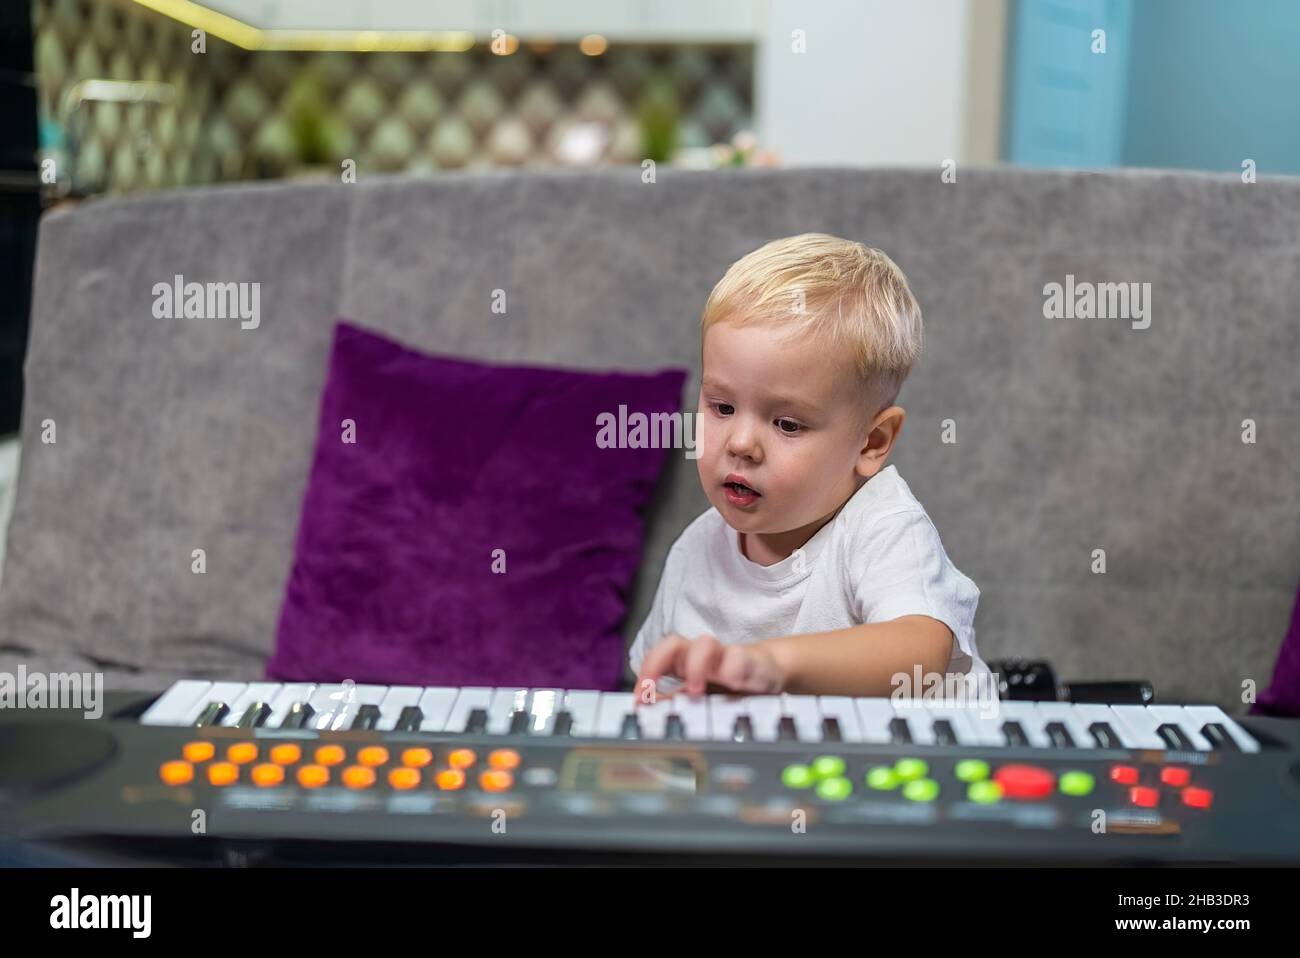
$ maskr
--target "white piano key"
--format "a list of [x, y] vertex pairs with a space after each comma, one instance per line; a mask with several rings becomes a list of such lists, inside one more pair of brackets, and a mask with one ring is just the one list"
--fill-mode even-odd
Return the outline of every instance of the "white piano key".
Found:
[[549, 735], [553, 732], [556, 716], [562, 707], [564, 691], [560, 689], [547, 688], [530, 690], [526, 707], [529, 714], [528, 735]]
[[[1013, 721], [1018, 722], [1024, 732], [1030, 747], [1037, 748], [1053, 748], [1052, 743], [1045, 730], [1045, 724], [1037, 711], [1037, 703], [1030, 701], [1005, 700], [1000, 703], [1000, 718], [997, 724], [1000, 730], [1006, 722]], [[1002, 743], [1006, 746], [1005, 732]]]
[[932, 723], [942, 720], [949, 721], [958, 745], [965, 746], [977, 746], [983, 744], [969, 717], [970, 708], [957, 705], [949, 705], [938, 701], [926, 703], [926, 708]]
[[1197, 724], [1189, 720], [1183, 709], [1179, 706], [1169, 705], [1150, 705], [1146, 707], [1157, 725], [1172, 724], [1179, 728], [1192, 744], [1193, 748], [1197, 751], [1211, 751], [1212, 747], [1210, 741], [1201, 735]]
[[1078, 748], [1094, 748], [1096, 743], [1088, 729], [1089, 722], [1084, 722], [1078, 706], [1060, 702], [1038, 702], [1037, 707], [1038, 713], [1044, 724], [1044, 729], [1046, 733], [1046, 723], [1059, 722], [1063, 724], [1072, 740]]
[[176, 726], [188, 724], [184, 720], [191, 712], [192, 706], [202, 698], [212, 686], [211, 682], [204, 680], [180, 680], [172, 684], [143, 714], [140, 720], [141, 724], [160, 726]]
[[270, 702], [272, 713], [263, 727], [279, 729], [292, 706], [298, 703], [308, 703], [316, 688], [316, 683], [290, 683], [281, 685]]
[[567, 711], [571, 716], [570, 735], [577, 737], [591, 737], [595, 735], [601, 697], [601, 692], [589, 690], [565, 690], [563, 711]]
[[744, 711], [750, 718], [755, 740], [760, 741], [776, 741], [778, 724], [782, 714], [782, 695], [757, 695], [744, 698]]
[[311, 721], [312, 727], [321, 730], [345, 730], [350, 729], [362, 705], [380, 705], [388, 691], [388, 686], [361, 684], [355, 684], [333, 696], [337, 706], [329, 716], [314, 716]]
[[448, 715], [443, 731], [451, 733], [462, 733], [472, 712], [476, 709], [488, 710], [495, 689], [484, 687], [463, 687], [458, 690], [457, 696]]
[[706, 741], [710, 739], [710, 727], [708, 701], [705, 696], [687, 696], [684, 692], [671, 697], [672, 711], [681, 718], [686, 741]]
[[1107, 705], [1097, 703], [1072, 704], [1071, 710], [1080, 724], [1088, 733], [1088, 739], [1094, 747], [1100, 747], [1089, 730], [1094, 723], [1100, 722], [1109, 726], [1124, 747], [1135, 747], [1131, 745], [1125, 745], [1128, 733], [1120, 725]]
[[632, 693], [618, 693], [601, 693], [595, 725], [595, 735], [604, 738], [619, 738], [625, 719], [634, 709], [634, 697]]
[[207, 705], [213, 702], [222, 702], [229, 705], [238, 697], [245, 687], [246, 683], [240, 682], [214, 682], [196, 702], [192, 703], [188, 712], [184, 715], [180, 724], [188, 726], [193, 725]]
[[648, 740], [662, 740], [665, 735], [665, 728], [667, 717], [675, 711], [675, 704], [672, 697], [660, 697], [653, 703], [635, 705], [635, 710], [642, 736]]
[[395, 686], [389, 687], [383, 699], [379, 704], [380, 716], [375, 726], [375, 730], [386, 731], [392, 731], [395, 727], [403, 709], [410, 706], [417, 706], [420, 698], [423, 693], [423, 689], [416, 686]]
[[514, 687], [497, 687], [494, 691], [488, 707], [487, 733], [494, 735], [502, 735], [508, 733], [514, 711], [527, 711], [529, 689]]
[[1167, 745], [1156, 732], [1158, 723], [1145, 706], [1139, 705], [1109, 705], [1112, 713], [1123, 726], [1129, 737], [1134, 743], [1133, 747], [1149, 749], [1166, 749]]
[[[855, 704], [852, 698], [847, 696], [818, 696], [817, 703], [822, 719], [831, 718], [836, 720], [840, 730], [842, 740], [847, 743], [854, 743], [863, 741], [860, 725]], [[817, 734], [821, 736], [820, 726]]]
[[1217, 706], [1186, 706], [1185, 711], [1191, 724], [1198, 729], [1209, 723], [1221, 723], [1225, 728], [1229, 735], [1243, 752], [1256, 753], [1260, 751], [1260, 744], [1251, 734]]
[[965, 718], [979, 745], [984, 747], [1001, 748], [1006, 747], [1007, 743], [1001, 728], [1004, 717], [1002, 709], [1003, 702], [999, 701], [995, 708], [973, 707], [963, 710]]
[[712, 692], [708, 697], [709, 725], [711, 738], [715, 741], [732, 741], [737, 718], [745, 712], [744, 697]]
[[821, 725], [822, 713], [816, 696], [806, 695], [783, 694], [781, 698], [782, 712], [793, 719], [798, 742], [814, 743], [823, 741]]
[[[247, 685], [230, 705], [230, 711], [220, 724], [231, 727], [236, 726], [248, 708], [258, 702], [264, 702], [268, 705], [280, 688], [280, 684], [272, 682], [255, 682]], [[262, 727], [269, 727], [264, 723]]]
[[[419, 728], [420, 732], [433, 732], [437, 733], [448, 731], [450, 717], [461, 690], [455, 687], [424, 687], [416, 704], [422, 714]], [[454, 731], [463, 731], [463, 719], [460, 727]]]
[[935, 745], [936, 741], [933, 730], [933, 715], [924, 703], [913, 701], [905, 701], [901, 704], [894, 703], [895, 717], [902, 717], [908, 721], [913, 743], [917, 745]]
[[[898, 717], [890, 699], [881, 697], [855, 697], [854, 702], [858, 715], [862, 741], [870, 743], [889, 743], [893, 741], [889, 726], [892, 719]], [[905, 709], [903, 717], [916, 712], [912, 709]]]

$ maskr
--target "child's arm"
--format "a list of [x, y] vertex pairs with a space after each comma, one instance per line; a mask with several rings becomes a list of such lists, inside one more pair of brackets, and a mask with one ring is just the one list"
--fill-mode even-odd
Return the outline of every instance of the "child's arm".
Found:
[[889, 621], [857, 625], [825, 632], [774, 637], [745, 645], [724, 645], [712, 636], [701, 636], [692, 641], [678, 635], [667, 636], [646, 655], [638, 674], [637, 689], [667, 674], [681, 677], [685, 694], [698, 695], [715, 690], [757, 694], [789, 693], [889, 697], [896, 686], [892, 678], [902, 672], [911, 680], [918, 665], [922, 674], [945, 672], [955, 640], [950, 627], [926, 615], [908, 615]]

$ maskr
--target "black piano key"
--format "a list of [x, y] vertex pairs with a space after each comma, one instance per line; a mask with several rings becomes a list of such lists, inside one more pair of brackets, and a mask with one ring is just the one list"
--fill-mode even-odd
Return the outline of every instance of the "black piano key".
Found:
[[1062, 722], [1054, 721], [1046, 723], [1045, 730], [1054, 747], [1063, 748], [1073, 748], [1078, 746], [1073, 739], [1066, 725]]
[[1174, 723], [1163, 723], [1157, 727], [1156, 732], [1170, 749], [1188, 751], [1196, 751], [1195, 746], [1179, 726]]
[[223, 702], [210, 702], [202, 711], [193, 723], [193, 727], [201, 727], [220, 724], [229, 712], [229, 706]]
[[833, 717], [823, 718], [821, 725], [823, 741], [832, 742], [842, 742], [842, 731], [837, 719]]
[[942, 745], [957, 745], [958, 743], [955, 732], [950, 721], [945, 719], [933, 721], [933, 731], [936, 743]]
[[423, 719], [422, 710], [417, 706], [412, 705], [404, 707], [399, 714], [394, 730], [400, 732], [413, 732], [419, 730]]
[[889, 723], [889, 728], [892, 744], [912, 744], [913, 740], [912, 734], [908, 722], [905, 718], [895, 717]]
[[681, 717], [676, 713], [670, 713], [666, 718], [664, 739], [675, 740], [685, 740], [685, 729]]
[[305, 702], [296, 702], [289, 709], [280, 725], [280, 729], [301, 729], [306, 727], [315, 712], [313, 706]]
[[482, 708], [472, 708], [468, 716], [464, 730], [465, 734], [483, 734], [486, 730], [488, 715], [486, 709]]
[[558, 736], [570, 736], [573, 722], [572, 715], [569, 711], [565, 710], [557, 713], [553, 729], [552, 734]]
[[641, 730], [638, 717], [635, 713], [630, 713], [624, 716], [620, 731], [619, 738], [623, 739], [634, 740], [642, 738]]
[[373, 730], [376, 726], [380, 717], [380, 708], [371, 702], [360, 707], [350, 727], [353, 730]]
[[1096, 721], [1089, 725], [1088, 730], [1098, 747], [1106, 749], [1120, 749], [1124, 747], [1116, 733], [1106, 722]]
[[798, 741], [797, 729], [793, 717], [789, 716], [782, 716], [778, 722], [777, 731], [777, 737], [778, 741]]
[[754, 736], [751, 718], [747, 715], [742, 715], [737, 717], [733, 726], [732, 735], [732, 740], [736, 742], [749, 742], [754, 740]]
[[244, 728], [254, 728], [261, 727], [270, 716], [271, 710], [269, 704], [262, 702], [255, 702], [248, 707], [237, 723], [237, 727]]
[[1210, 742], [1212, 750], [1219, 751], [1240, 751], [1240, 747], [1231, 736], [1224, 725], [1217, 723], [1207, 723], [1199, 732]]
[[530, 718], [528, 711], [517, 709], [511, 713], [508, 734], [527, 734], [529, 728]]
[[1006, 743], [1008, 747], [1029, 747], [1029, 742], [1026, 734], [1023, 728], [1019, 722], [1014, 720], [1008, 720], [1002, 724], [1002, 729]]

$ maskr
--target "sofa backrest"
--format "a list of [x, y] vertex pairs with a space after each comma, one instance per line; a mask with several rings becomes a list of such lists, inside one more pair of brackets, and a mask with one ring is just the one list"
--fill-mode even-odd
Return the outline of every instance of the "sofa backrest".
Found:
[[[334, 321], [342, 315], [422, 349], [490, 360], [605, 368], [690, 367], [683, 408], [696, 408], [699, 312], [712, 286], [737, 257], [777, 236], [823, 230], [884, 248], [905, 270], [925, 312], [925, 356], [899, 397], [909, 414], [894, 462], [935, 521], [951, 559], [981, 587], [976, 637], [983, 657], [1046, 656], [1066, 678], [1150, 677], [1160, 697], [1239, 705], [1243, 680], [1266, 684], [1300, 573], [1300, 268], [1300, 181], [1143, 172], [1095, 174], [1008, 169], [963, 171], [947, 185], [936, 170], [779, 169], [660, 172], [651, 184], [635, 168], [582, 172], [483, 173], [226, 186], [107, 200], [47, 216], [41, 224], [24, 415], [21, 471], [0, 598], [0, 656], [58, 663], [94, 662], [122, 685], [188, 676], [256, 678], [271, 648], [314, 439], [319, 395]], [[625, 632], [630, 638], [644, 617], [670, 542], [706, 505], [692, 461], [674, 454], [655, 510]], [[236, 320], [156, 319], [152, 288], [180, 274], [188, 281], [260, 282], [260, 327], [242, 330]], [[1050, 284], [1150, 283], [1146, 318], [1051, 317], [1044, 288]], [[207, 574], [192, 574], [192, 551], [205, 550]], [[506, 313], [492, 312], [494, 290], [506, 291]]]

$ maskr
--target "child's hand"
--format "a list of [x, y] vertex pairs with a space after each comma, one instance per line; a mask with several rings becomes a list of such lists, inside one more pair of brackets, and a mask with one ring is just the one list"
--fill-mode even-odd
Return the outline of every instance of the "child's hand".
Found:
[[682, 691], [691, 696], [703, 695], [713, 685], [721, 686], [720, 691], [756, 694], [774, 694], [783, 691], [786, 679], [775, 657], [760, 643], [745, 645], [724, 645], [713, 635], [701, 635], [692, 641], [678, 634], [670, 634], [652, 648], [643, 660], [635, 688], [639, 691], [644, 688], [647, 680], [654, 686], [663, 675], [673, 675], [683, 680]]

